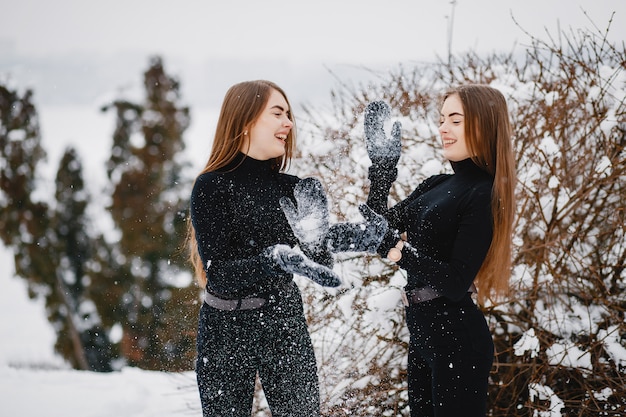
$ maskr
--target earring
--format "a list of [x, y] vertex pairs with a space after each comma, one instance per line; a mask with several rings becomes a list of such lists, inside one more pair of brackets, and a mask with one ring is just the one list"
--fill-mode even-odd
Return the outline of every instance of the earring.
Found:
[[247, 129], [245, 132], [244, 130], [244, 135], [245, 137], [248, 133]]

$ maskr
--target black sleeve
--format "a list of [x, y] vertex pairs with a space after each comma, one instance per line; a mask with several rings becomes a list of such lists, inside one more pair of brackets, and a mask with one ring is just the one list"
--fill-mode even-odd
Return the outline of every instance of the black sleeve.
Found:
[[379, 164], [372, 164], [368, 170], [368, 178], [370, 181], [370, 188], [366, 204], [377, 213], [385, 216], [388, 210], [388, 198], [390, 189], [397, 176], [397, 168], [384, 166]]
[[[450, 176], [449, 174], [441, 174], [432, 176], [423, 181], [407, 198], [390, 208], [387, 208], [387, 201], [390, 188], [393, 181], [389, 182], [389, 179], [393, 176], [394, 180], [397, 175], [390, 175], [388, 171], [372, 165], [370, 168], [369, 176], [371, 183], [370, 193], [367, 200], [369, 205], [371, 199], [373, 204], [377, 204], [377, 208], [370, 206], [376, 212], [383, 215], [387, 220], [389, 225], [389, 229], [378, 249], [378, 253], [385, 258], [389, 250], [397, 244], [400, 235], [406, 231], [406, 224], [405, 209], [408, 205], [425, 192]], [[384, 198], [384, 203], [378, 201]]]

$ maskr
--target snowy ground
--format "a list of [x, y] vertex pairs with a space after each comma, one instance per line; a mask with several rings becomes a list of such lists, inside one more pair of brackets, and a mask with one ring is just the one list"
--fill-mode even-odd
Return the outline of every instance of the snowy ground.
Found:
[[44, 370], [18, 369], [3, 367], [0, 371], [0, 399], [4, 416], [33, 417], [37, 416], [56, 417], [135, 417], [200, 416], [199, 403], [196, 399], [195, 386], [191, 386], [191, 375], [175, 375], [156, 372], [149, 372], [131, 368], [125, 368], [120, 372], [105, 374], [67, 370]]
[[60, 358], [53, 353], [54, 334], [46, 319], [42, 303], [29, 300], [24, 282], [13, 276], [12, 262], [11, 255], [6, 248], [0, 248], [0, 264], [5, 265], [0, 274], [0, 314], [2, 318], [0, 328], [0, 415], [8, 417], [155, 417], [196, 417], [200, 416], [194, 373], [174, 374], [145, 371], [134, 368], [124, 368], [120, 372], [106, 373], [81, 372], [69, 369]]

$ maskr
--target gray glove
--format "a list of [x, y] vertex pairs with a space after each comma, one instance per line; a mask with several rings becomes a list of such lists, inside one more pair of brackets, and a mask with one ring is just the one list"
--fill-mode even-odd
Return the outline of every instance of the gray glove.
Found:
[[293, 232], [300, 244], [302, 251], [319, 263], [331, 267], [333, 263], [333, 258], [327, 247], [326, 238], [329, 228], [329, 213], [327, 199], [321, 182], [314, 178], [304, 178], [294, 186], [294, 196], [297, 206], [293, 204], [292, 200], [286, 197], [280, 198], [280, 205]]
[[308, 278], [318, 284], [325, 287], [336, 287], [341, 285], [341, 280], [332, 269], [314, 262], [301, 253], [287, 245], [278, 244], [270, 247], [265, 250], [265, 254], [284, 271], [290, 273], [300, 275]]
[[360, 252], [375, 253], [383, 240], [388, 229], [388, 222], [384, 217], [376, 213], [368, 205], [360, 204], [359, 209], [366, 222], [359, 223], [339, 223], [332, 225], [329, 231], [328, 236], [329, 245], [332, 252]]
[[391, 169], [395, 168], [400, 157], [401, 153], [401, 123], [398, 121], [394, 122], [391, 132], [391, 137], [387, 138], [384, 129], [384, 123], [390, 116], [390, 108], [388, 104], [382, 101], [376, 101], [371, 103], [366, 107], [364, 121], [365, 140], [368, 155], [373, 165], [378, 165], [387, 169]]

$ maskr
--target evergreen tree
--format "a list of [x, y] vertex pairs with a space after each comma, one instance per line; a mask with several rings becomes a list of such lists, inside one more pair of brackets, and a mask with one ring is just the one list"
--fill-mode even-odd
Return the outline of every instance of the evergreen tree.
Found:
[[[109, 176], [114, 185], [110, 210], [114, 223], [122, 235], [119, 242], [120, 266], [125, 274], [120, 277], [123, 294], [119, 302], [119, 310], [110, 313], [123, 320], [122, 352], [130, 364], [149, 369], [190, 369], [193, 358], [195, 333], [191, 331], [180, 333], [178, 323], [196, 315], [196, 291], [189, 283], [192, 279], [185, 269], [182, 247], [185, 231], [185, 217], [188, 201], [180, 195], [183, 189], [180, 184], [179, 173], [183, 167], [181, 156], [184, 149], [183, 133], [189, 124], [189, 109], [179, 105], [179, 82], [165, 73], [161, 59], [157, 57], [152, 59], [150, 67], [144, 74], [146, 97], [145, 104], [136, 104], [126, 101], [117, 101], [103, 109], [115, 108], [117, 116], [117, 125], [108, 170]], [[190, 277], [186, 282], [178, 283], [180, 276]], [[139, 137], [143, 138], [140, 144], [134, 141]]]
[[42, 147], [37, 112], [32, 100], [33, 94], [29, 89], [22, 96], [4, 86], [0, 86], [0, 147], [2, 151], [2, 158], [0, 162], [0, 236], [4, 244], [13, 249], [16, 274], [27, 280], [29, 297], [34, 298], [38, 295], [50, 293], [49, 278], [54, 276], [54, 269], [43, 256], [49, 250], [49, 241], [46, 233], [49, 227], [48, 204], [31, 200], [36, 187], [36, 170], [39, 163], [45, 159], [46, 153]]
[[[48, 319], [56, 331], [55, 349], [75, 368], [109, 372], [118, 354], [109, 340], [96, 306], [104, 304], [99, 300], [112, 292], [108, 287], [114, 286], [116, 264], [102, 236], [91, 238], [87, 232], [89, 224], [86, 213], [88, 198], [82, 178], [81, 164], [75, 151], [68, 148], [61, 160], [56, 179], [56, 203], [52, 205], [31, 198], [37, 187], [37, 166], [47, 155], [42, 147], [37, 112], [32, 101], [32, 92], [27, 91], [21, 98], [17, 92], [0, 85], [0, 145], [2, 149], [2, 159], [0, 165], [0, 239], [15, 252], [15, 273], [26, 280], [30, 297], [44, 297]], [[116, 322], [110, 321], [108, 329]]]
[[36, 109], [32, 102], [32, 92], [27, 91], [22, 98], [15, 92], [0, 85], [0, 145], [2, 149], [2, 163], [0, 167], [0, 186], [2, 191], [0, 219], [0, 236], [5, 245], [12, 248], [15, 254], [15, 274], [27, 280], [30, 297], [44, 296], [48, 318], [57, 333], [55, 348], [70, 364], [79, 369], [110, 370], [110, 349], [105, 333], [98, 327], [97, 314], [93, 303], [86, 296], [86, 289], [90, 281], [86, 274], [85, 266], [91, 251], [92, 244], [86, 232], [85, 210], [88, 202], [86, 196], [76, 152], [68, 149], [62, 160], [57, 177], [56, 207], [52, 209], [48, 203], [34, 201], [32, 197], [37, 185], [37, 166], [46, 156], [42, 147]]
[[58, 333], [70, 335], [69, 338], [58, 338], [56, 348], [77, 367], [97, 371], [112, 371], [112, 347], [107, 335], [103, 328], [97, 306], [92, 297], [94, 292], [91, 286], [93, 273], [98, 273], [102, 268], [96, 268], [93, 272], [89, 266], [93, 264], [92, 258], [95, 247], [94, 243], [102, 240], [91, 238], [88, 233], [89, 226], [86, 211], [89, 201], [89, 196], [84, 187], [81, 164], [75, 149], [69, 148], [62, 157], [56, 178], [56, 207], [50, 230], [55, 237], [52, 251], [57, 257], [56, 289], [59, 295], [59, 308], [54, 309], [55, 328], [67, 330]]
[[[31, 201], [31, 194], [35, 188], [35, 171], [38, 163], [45, 159], [46, 154], [41, 145], [40, 132], [37, 113], [32, 100], [32, 93], [29, 89], [21, 98], [17, 92], [0, 85], [0, 147], [2, 151], [2, 158], [0, 162], [0, 189], [2, 193], [0, 200], [0, 237], [7, 246], [16, 247], [23, 243], [32, 243], [39, 217], [46, 211], [46, 206]], [[17, 254], [15, 259], [27, 261]]]

